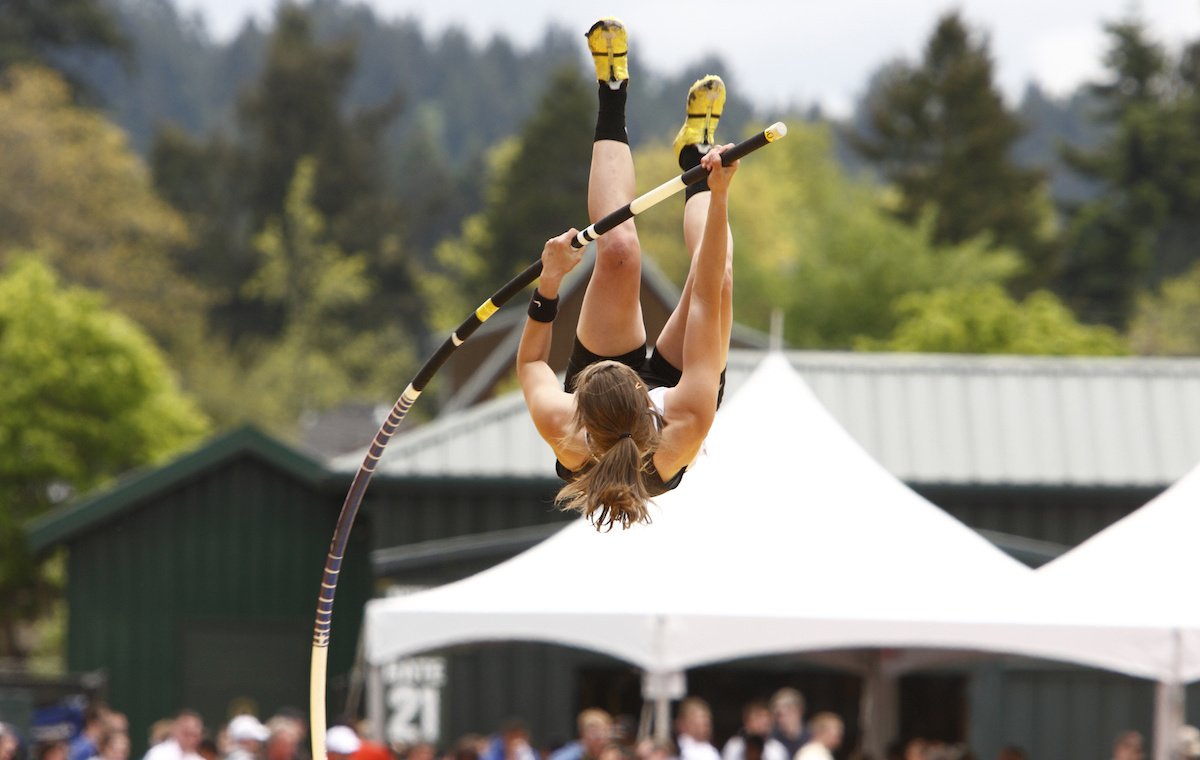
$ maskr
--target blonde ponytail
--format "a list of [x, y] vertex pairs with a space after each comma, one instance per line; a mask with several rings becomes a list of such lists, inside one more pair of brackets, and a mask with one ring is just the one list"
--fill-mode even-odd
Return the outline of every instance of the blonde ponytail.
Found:
[[636, 373], [626, 365], [611, 361], [603, 361], [589, 366], [578, 374], [575, 387], [576, 411], [567, 438], [584, 431], [588, 446], [588, 459], [576, 478], [561, 489], [555, 499], [560, 509], [580, 512], [595, 524], [598, 530], [609, 530], [618, 523], [624, 529], [635, 523], [650, 521], [647, 505], [650, 496], [643, 479], [644, 473], [653, 466], [653, 456], [660, 442], [661, 416], [652, 407], [647, 390]]

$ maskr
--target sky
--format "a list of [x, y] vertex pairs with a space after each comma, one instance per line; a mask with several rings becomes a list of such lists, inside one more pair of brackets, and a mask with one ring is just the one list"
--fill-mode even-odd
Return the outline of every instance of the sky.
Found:
[[[629, 27], [631, 52], [657, 73], [672, 75], [708, 52], [718, 54], [730, 71], [719, 73], [763, 111], [816, 103], [834, 116], [846, 116], [876, 70], [897, 58], [917, 61], [940, 15], [957, 8], [971, 27], [987, 34], [996, 68], [996, 82], [1014, 105], [1031, 79], [1058, 96], [1100, 76], [1106, 40], [1102, 24], [1126, 17], [1134, 8], [1149, 25], [1153, 36], [1173, 48], [1200, 35], [1200, 0], [809, 0], [736, 2], [709, 0], [608, 0], [594, 4], [584, 0], [347, 0], [369, 5], [385, 20], [416, 19], [429, 36], [456, 25], [481, 44], [501, 33], [524, 51], [538, 43], [550, 22], [580, 33], [581, 56], [584, 32], [597, 17], [615, 15]], [[184, 14], [201, 14], [211, 35], [220, 41], [232, 37], [249, 16], [268, 23], [277, 0], [173, 0]]]

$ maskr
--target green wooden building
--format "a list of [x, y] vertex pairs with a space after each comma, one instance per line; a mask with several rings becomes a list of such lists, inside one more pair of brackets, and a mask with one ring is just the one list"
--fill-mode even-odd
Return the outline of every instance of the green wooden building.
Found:
[[[129, 475], [104, 492], [54, 512], [32, 525], [27, 535], [35, 551], [66, 547], [68, 562], [67, 667], [74, 671], [106, 670], [110, 704], [129, 715], [134, 752], [145, 751], [148, 726], [186, 706], [199, 710], [210, 726], [225, 721], [231, 711], [247, 706], [267, 716], [284, 705], [307, 710], [309, 660], [317, 593], [346, 482], [315, 461], [250, 428], [222, 435], [163, 467]], [[366, 520], [354, 533], [344, 565], [337, 603], [350, 613], [339, 617], [330, 650], [330, 678], [344, 680], [353, 665], [360, 609], [373, 590], [366, 552], [369, 530]]]

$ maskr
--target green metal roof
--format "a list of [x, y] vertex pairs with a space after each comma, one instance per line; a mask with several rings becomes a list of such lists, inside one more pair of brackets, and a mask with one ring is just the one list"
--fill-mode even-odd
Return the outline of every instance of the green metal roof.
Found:
[[218, 435], [199, 447], [184, 454], [166, 465], [149, 465], [127, 474], [100, 491], [74, 500], [30, 522], [25, 528], [31, 551], [39, 552], [75, 537], [144, 503], [151, 498], [174, 486], [235, 457], [250, 455], [305, 482], [319, 485], [330, 479], [331, 475], [324, 465], [251, 427], [240, 427]]

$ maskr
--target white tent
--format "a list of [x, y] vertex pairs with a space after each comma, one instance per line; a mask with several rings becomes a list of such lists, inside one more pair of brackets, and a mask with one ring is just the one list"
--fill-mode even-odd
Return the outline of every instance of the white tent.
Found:
[[550, 641], [605, 652], [654, 672], [674, 671], [704, 663], [773, 652], [884, 645], [959, 646], [951, 627], [987, 616], [988, 600], [1028, 580], [1032, 572], [903, 485], [870, 458], [824, 410], [782, 356], [768, 357], [721, 412], [707, 443], [709, 454], [688, 474], [680, 488], [658, 499], [652, 525], [602, 534], [581, 520], [516, 558], [470, 578], [420, 594], [371, 602], [366, 610], [368, 659], [378, 663], [400, 654], [470, 641], [516, 639]]
[[1171, 629], [1172, 646], [1156, 676], [1161, 680], [1185, 683], [1200, 680], [1200, 606], [1197, 602], [1197, 582], [1200, 578], [1200, 465], [1153, 500], [1037, 571], [1051, 589], [1087, 589], [1103, 606], [1112, 622]]
[[1099, 627], [1142, 626], [1159, 636], [1152, 660], [1157, 671], [1149, 675], [1160, 681], [1156, 711], [1156, 745], [1161, 753], [1183, 721], [1183, 685], [1200, 679], [1200, 604], [1196, 603], [1199, 572], [1196, 543], [1200, 537], [1200, 465], [1149, 503], [1037, 571], [1048, 591], [1061, 593], [1068, 590], [1087, 595], [1093, 606], [1093, 622]]
[[1157, 672], [1144, 658], [1153, 631], [1108, 629], [1088, 640], [1089, 629], [1075, 624], [1062, 598], [1044, 599], [1030, 570], [906, 487], [869, 457], [826, 411], [781, 355], [770, 355], [721, 411], [708, 440], [708, 455], [684, 479], [682, 487], [658, 499], [653, 524], [600, 535], [582, 520], [515, 558], [470, 578], [419, 594], [373, 601], [367, 606], [365, 631], [368, 660], [379, 665], [399, 656], [461, 643], [495, 640], [537, 640], [601, 651], [659, 675], [715, 662], [765, 654], [867, 647], [926, 647], [1008, 652], [1070, 660], [1148, 676]]

